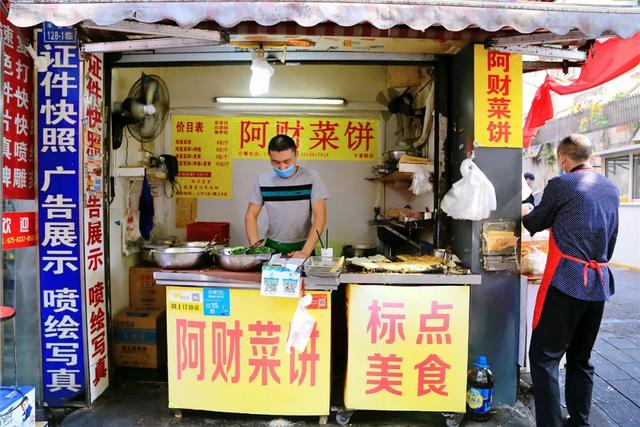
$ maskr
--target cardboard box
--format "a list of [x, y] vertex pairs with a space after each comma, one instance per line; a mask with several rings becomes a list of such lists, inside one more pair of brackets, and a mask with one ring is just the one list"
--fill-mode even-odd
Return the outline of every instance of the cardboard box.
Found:
[[408, 172], [415, 173], [419, 170], [422, 170], [427, 176], [431, 173], [434, 172], [434, 168], [433, 164], [426, 164], [404, 163], [398, 163], [398, 168], [399, 172]]
[[135, 308], [153, 309], [164, 310], [166, 306], [166, 287], [162, 285], [156, 285], [155, 281], [153, 277], [153, 273], [161, 269], [157, 267], [131, 267], [129, 273], [129, 291], [130, 301], [129, 306]]
[[129, 308], [120, 312], [114, 320], [114, 359], [117, 365], [123, 367], [146, 368], [153, 369], [166, 366], [166, 312], [162, 310], [148, 310], [136, 308]]
[[18, 391], [13, 387], [0, 387], [0, 426], [23, 427], [35, 427], [36, 423], [36, 414], [35, 391], [33, 387], [29, 386], [20, 386]]

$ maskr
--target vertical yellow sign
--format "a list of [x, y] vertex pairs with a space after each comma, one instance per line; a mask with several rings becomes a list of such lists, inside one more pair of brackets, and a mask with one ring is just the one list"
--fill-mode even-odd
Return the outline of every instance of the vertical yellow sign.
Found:
[[177, 181], [179, 185], [177, 197], [184, 198], [215, 198], [230, 199], [232, 195], [232, 162], [224, 128], [214, 118], [194, 116], [172, 116], [173, 152], [178, 161], [178, 170]]
[[464, 412], [465, 408], [468, 342], [469, 290], [468, 286], [435, 286], [415, 287], [356, 285], [348, 285], [348, 358], [345, 403], [346, 407], [355, 409]]
[[293, 349], [290, 353], [286, 347], [292, 318], [298, 303], [297, 299], [262, 297], [259, 290], [215, 288], [167, 287], [167, 328], [169, 395], [169, 407], [223, 412], [280, 415], [328, 415], [330, 407], [331, 319], [330, 292], [309, 292], [314, 297], [308, 311], [316, 322], [306, 349], [302, 352]]
[[519, 148], [523, 147], [522, 131], [523, 127], [522, 108], [522, 55], [488, 50], [481, 45], [475, 45], [474, 50], [474, 130], [475, 140], [481, 147], [504, 147]]

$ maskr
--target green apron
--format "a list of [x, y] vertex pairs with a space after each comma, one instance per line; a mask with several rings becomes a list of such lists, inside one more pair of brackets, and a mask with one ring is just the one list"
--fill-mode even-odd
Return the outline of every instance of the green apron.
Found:
[[282, 243], [274, 241], [270, 239], [267, 239], [265, 245], [267, 247], [274, 249], [278, 253], [287, 254], [301, 250], [304, 246], [306, 242], [305, 241], [294, 243]]

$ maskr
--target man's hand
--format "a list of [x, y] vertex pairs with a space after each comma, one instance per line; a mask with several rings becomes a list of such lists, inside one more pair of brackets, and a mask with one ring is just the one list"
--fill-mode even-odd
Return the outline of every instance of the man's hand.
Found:
[[521, 208], [521, 216], [523, 216], [523, 217], [527, 215], [532, 211], [534, 207], [531, 204], [527, 203], [525, 204], [523, 204]]
[[305, 259], [310, 255], [302, 251], [296, 251], [289, 254], [288, 255], [289, 258], [300, 258]]

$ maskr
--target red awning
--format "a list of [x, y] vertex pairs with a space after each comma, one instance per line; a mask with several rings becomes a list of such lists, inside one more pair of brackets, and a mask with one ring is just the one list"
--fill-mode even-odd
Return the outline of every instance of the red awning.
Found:
[[404, 24], [415, 30], [424, 30], [431, 27], [442, 27], [450, 31], [460, 31], [472, 26], [491, 32], [509, 27], [523, 34], [544, 30], [557, 34], [563, 34], [576, 29], [582, 31], [589, 39], [610, 32], [626, 39], [640, 30], [640, 6], [619, 7], [524, 1], [436, 0], [401, 0], [277, 1], [184, 1], [178, 0], [158, 2], [140, 0], [127, 2], [91, 0], [51, 0], [47, 1], [31, 0], [11, 0], [9, 19], [16, 26], [29, 27], [47, 21], [59, 26], [69, 26], [85, 20], [90, 20], [97, 24], [108, 25], [127, 19], [149, 23], [170, 20], [183, 27], [192, 27], [203, 21], [213, 21], [225, 27], [231, 27], [243, 22], [255, 22], [261, 25], [269, 26], [284, 22], [294, 22], [307, 28], [325, 22], [331, 22], [346, 27], [368, 22], [381, 30]]

